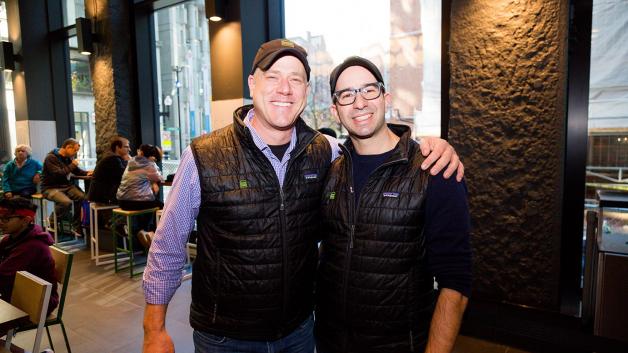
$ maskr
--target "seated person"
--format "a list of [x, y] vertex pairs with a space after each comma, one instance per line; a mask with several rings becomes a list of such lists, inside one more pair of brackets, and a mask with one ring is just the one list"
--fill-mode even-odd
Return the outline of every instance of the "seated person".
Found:
[[24, 144], [16, 145], [14, 153], [16, 157], [5, 165], [2, 180], [2, 190], [5, 198], [9, 199], [15, 196], [29, 197], [33, 194], [37, 192], [37, 185], [40, 181], [40, 176], [42, 172], [42, 163], [30, 157], [33, 149], [29, 146]]
[[27, 199], [19, 197], [0, 200], [0, 233], [7, 235], [0, 241], [0, 299], [10, 302], [16, 271], [26, 271], [51, 283], [52, 287], [48, 311], [48, 315], [56, 308], [59, 302], [59, 297], [57, 291], [57, 280], [54, 267], [55, 263], [49, 248], [53, 243], [53, 238], [38, 225], [32, 224], [37, 207]]
[[75, 209], [72, 224], [76, 236], [82, 235], [80, 207], [82, 201], [86, 198], [84, 192], [70, 179], [71, 175], [84, 176], [93, 174], [90, 172], [83, 170], [78, 166], [79, 162], [75, 157], [80, 148], [79, 142], [76, 139], [70, 138], [63, 142], [61, 148], [56, 148], [48, 153], [44, 161], [41, 187], [43, 196], [47, 199], [55, 202], [55, 211], [58, 219], [68, 218], [73, 200]]
[[[155, 146], [147, 144], [142, 144], [137, 152], [137, 156], [132, 158], [128, 163], [123, 175], [117, 194], [118, 203], [123, 210], [140, 210], [157, 207], [162, 208], [163, 204], [157, 196], [159, 189], [159, 184], [163, 181], [158, 167], [156, 163], [160, 161], [162, 156], [161, 150]], [[152, 224], [153, 215], [144, 215], [147, 217], [139, 217], [137, 224], [139, 230], [153, 230], [156, 228]], [[135, 233], [137, 229], [133, 229], [131, 234]]]
[[129, 140], [123, 137], [117, 136], [111, 139], [110, 146], [110, 150], [97, 164], [93, 173], [93, 178], [89, 189], [88, 198], [89, 202], [94, 202], [110, 204], [117, 204], [116, 194], [126, 167], [130, 158], [130, 147]]

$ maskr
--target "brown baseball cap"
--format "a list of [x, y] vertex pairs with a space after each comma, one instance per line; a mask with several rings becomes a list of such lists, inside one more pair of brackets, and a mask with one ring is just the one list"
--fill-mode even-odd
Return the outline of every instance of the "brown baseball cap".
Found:
[[305, 49], [299, 45], [287, 39], [276, 39], [263, 43], [258, 50], [253, 62], [252, 68], [250, 74], [253, 75], [256, 68], [260, 68], [262, 71], [266, 71], [272, 66], [275, 61], [284, 56], [289, 55], [293, 56], [300, 60], [304, 66], [308, 82], [310, 77], [310, 68], [307, 59], [307, 53]]

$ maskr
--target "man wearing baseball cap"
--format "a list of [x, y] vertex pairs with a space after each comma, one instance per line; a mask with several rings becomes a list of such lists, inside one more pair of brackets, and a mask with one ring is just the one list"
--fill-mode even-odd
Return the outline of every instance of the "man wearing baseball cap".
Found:
[[[385, 112], [391, 103], [391, 94], [386, 92], [380, 70], [369, 60], [355, 56], [347, 59], [333, 70], [330, 79], [333, 104], [330, 109], [332, 114], [348, 131], [349, 138], [342, 147], [343, 154], [331, 165], [324, 189], [321, 211], [321, 227], [322, 241], [316, 289], [317, 300], [315, 333], [318, 353], [420, 352], [441, 353], [451, 352], [471, 289], [471, 255], [469, 239], [470, 227], [465, 184], [444, 178], [442, 174], [432, 175], [420, 168], [424, 161], [419, 145], [411, 138], [410, 127], [385, 123]], [[438, 291], [434, 291], [434, 277], [438, 283]]]
[[[197, 254], [192, 275], [192, 299], [190, 316], [196, 352], [314, 352], [312, 305], [317, 262], [319, 229], [318, 214], [323, 183], [331, 162], [339, 155], [336, 139], [329, 139], [307, 126], [299, 116], [306, 106], [310, 71], [306, 51], [296, 43], [285, 39], [276, 39], [260, 45], [247, 80], [254, 104], [237, 108], [231, 125], [195, 139], [184, 152], [151, 247], [144, 277], [144, 291], [147, 304], [144, 319], [144, 352], [174, 352], [173, 344], [165, 328], [166, 306], [180, 284], [182, 269], [186, 258], [185, 244], [196, 219], [198, 235]], [[425, 151], [435, 150], [429, 158], [434, 163], [442, 154], [443, 158], [434, 167], [439, 170], [453, 160], [447, 170], [451, 175], [460, 166], [453, 150], [444, 140], [427, 140]]]

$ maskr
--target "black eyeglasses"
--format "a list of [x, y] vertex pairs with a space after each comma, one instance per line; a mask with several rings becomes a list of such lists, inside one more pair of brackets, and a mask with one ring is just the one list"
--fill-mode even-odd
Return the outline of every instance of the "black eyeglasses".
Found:
[[9, 219], [16, 218], [21, 218], [21, 216], [15, 215], [12, 215], [8, 216], [0, 216], [0, 221], [4, 223], [5, 223], [11, 220]]
[[370, 83], [360, 88], [355, 89], [353, 88], [349, 88], [338, 91], [333, 94], [334, 99], [339, 105], [344, 106], [352, 104], [355, 102], [358, 92], [359, 92], [364, 99], [369, 100], [373, 100], [379, 97], [384, 90], [383, 84], [380, 82], [376, 82], [374, 83]]

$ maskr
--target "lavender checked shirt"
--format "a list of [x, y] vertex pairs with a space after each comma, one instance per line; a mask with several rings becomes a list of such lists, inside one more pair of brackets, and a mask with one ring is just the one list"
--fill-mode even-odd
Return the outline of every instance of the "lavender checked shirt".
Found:
[[[186, 245], [190, 233], [193, 229], [195, 220], [198, 215], [201, 199], [201, 191], [196, 164], [189, 145], [184, 151], [167, 200], [149, 252], [147, 265], [143, 275], [143, 287], [146, 302], [150, 304], [168, 304], [175, 292], [181, 284], [183, 267], [187, 258]], [[244, 121], [245, 125], [250, 131], [255, 144], [270, 162], [282, 187], [290, 155], [296, 144], [296, 129], [293, 129], [290, 144], [281, 161], [274, 155], [268, 146], [259, 136], [251, 124], [255, 110], [251, 109]], [[339, 157], [338, 139], [324, 135], [329, 139], [332, 150], [332, 161]]]

